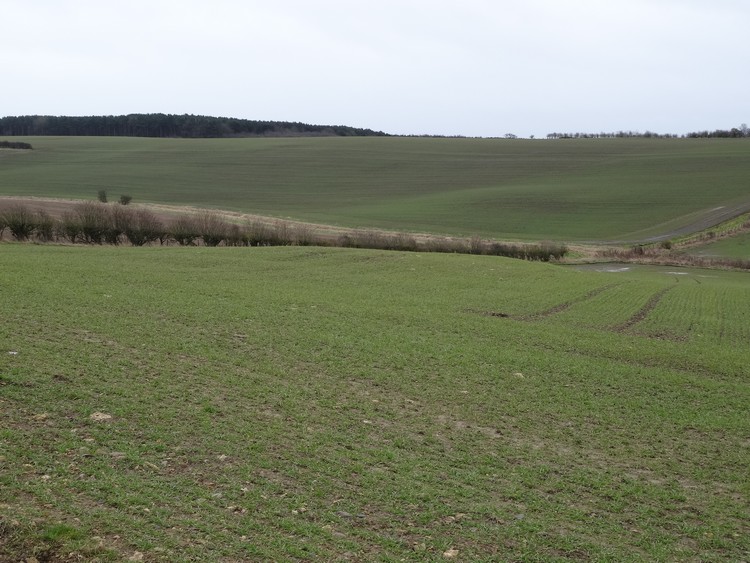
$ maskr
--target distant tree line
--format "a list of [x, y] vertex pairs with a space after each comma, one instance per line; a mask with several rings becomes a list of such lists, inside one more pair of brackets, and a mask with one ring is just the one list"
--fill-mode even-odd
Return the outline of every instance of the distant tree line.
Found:
[[32, 149], [32, 145], [28, 143], [23, 142], [5, 141], [0, 141], [0, 149], [4, 148], [7, 149]]
[[11, 136], [115, 136], [138, 137], [207, 138], [262, 136], [385, 136], [385, 133], [367, 129], [338, 125], [314, 125], [296, 122], [262, 121], [222, 117], [214, 117], [188, 114], [180, 115], [155, 113], [157, 114], [134, 114], [114, 116], [9, 116], [0, 118], [0, 135]]
[[580, 132], [572, 133], [559, 133], [555, 132], [547, 134], [547, 139], [574, 139], [605, 138], [662, 138], [666, 139], [673, 138], [746, 138], [750, 137], [750, 128], [744, 123], [738, 127], [733, 128], [729, 130], [721, 130], [693, 132], [681, 135], [668, 133], [662, 134], [649, 131], [642, 132], [634, 131], [627, 131], [591, 133], [584, 133]]

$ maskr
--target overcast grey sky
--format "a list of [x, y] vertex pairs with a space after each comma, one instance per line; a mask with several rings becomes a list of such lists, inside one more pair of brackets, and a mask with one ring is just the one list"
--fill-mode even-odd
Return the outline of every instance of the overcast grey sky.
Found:
[[508, 133], [543, 136], [550, 132], [632, 130], [682, 133], [694, 130], [728, 128], [750, 121], [750, 0], [391, 0], [263, 0], [0, 0], [2, 24], [0, 115], [48, 114], [83, 115], [138, 113], [188, 113], [367, 127], [392, 133], [498, 136]]

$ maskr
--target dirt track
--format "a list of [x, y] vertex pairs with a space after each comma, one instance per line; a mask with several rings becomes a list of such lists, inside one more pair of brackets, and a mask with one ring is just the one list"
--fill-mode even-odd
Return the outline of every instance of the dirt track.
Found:
[[654, 237], [650, 237], [636, 242], [655, 242], [689, 234], [708, 229], [713, 226], [732, 219], [742, 214], [750, 212], [750, 201], [728, 206], [719, 206], [707, 212], [699, 219], [679, 228]]

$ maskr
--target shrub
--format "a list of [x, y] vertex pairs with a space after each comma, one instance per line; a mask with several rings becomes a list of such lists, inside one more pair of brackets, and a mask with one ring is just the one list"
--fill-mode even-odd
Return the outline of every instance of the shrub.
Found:
[[18, 241], [22, 241], [28, 239], [34, 231], [36, 224], [34, 214], [25, 207], [21, 205], [12, 205], [0, 213], [0, 223], [9, 229], [14, 239]]
[[486, 249], [484, 242], [480, 237], [475, 235], [469, 241], [469, 253], [478, 255], [484, 253]]
[[128, 195], [121, 195], [119, 199], [119, 203], [124, 206], [127, 206], [132, 200], [132, 196]]
[[424, 251], [428, 252], [449, 253], [468, 253], [468, 248], [466, 240], [456, 239], [452, 239], [445, 237], [431, 237], [425, 241], [422, 247]]
[[539, 248], [541, 255], [540, 260], [545, 261], [550, 261], [551, 259], [560, 260], [569, 252], [568, 248], [562, 244], [545, 241], [540, 244]]
[[107, 207], [99, 203], [89, 202], [84, 202], [76, 206], [75, 211], [80, 228], [80, 232], [84, 241], [90, 244], [102, 244], [111, 228], [111, 218]]
[[106, 209], [108, 215], [108, 219], [105, 231], [103, 237], [104, 242], [108, 244], [117, 245], [120, 243], [122, 235], [123, 235], [130, 222], [130, 216], [127, 212], [128, 210], [123, 209], [120, 207], [112, 207]]
[[403, 251], [416, 251], [418, 247], [416, 239], [413, 237], [403, 233], [384, 237], [383, 244], [384, 244], [383, 248], [388, 250]]
[[83, 240], [81, 225], [77, 212], [66, 212], [62, 217], [57, 227], [58, 236], [74, 244]]
[[293, 243], [293, 235], [289, 223], [277, 219], [270, 230], [270, 244], [281, 246], [289, 245]]
[[267, 229], [265, 224], [257, 221], [248, 222], [243, 233], [243, 243], [248, 246], [260, 246], [266, 243], [265, 242], [267, 237]]
[[337, 246], [345, 248], [350, 248], [354, 247], [354, 241], [352, 237], [348, 234], [342, 234], [337, 238], [336, 243]]
[[302, 224], [298, 224], [291, 229], [290, 238], [290, 243], [300, 246], [308, 246], [313, 244], [313, 235], [312, 228], [308, 225]]
[[124, 229], [124, 235], [133, 246], [142, 246], [160, 239], [163, 235], [165, 231], [162, 223], [155, 214], [146, 209], [126, 210], [122, 209], [126, 218]]
[[206, 246], [217, 246], [227, 238], [229, 229], [229, 224], [221, 218], [221, 216], [214, 212], [205, 212], [197, 217], [197, 224], [200, 236]]
[[0, 148], [15, 149], [24, 149], [28, 150], [32, 149], [32, 145], [28, 143], [24, 142], [12, 141], [0, 141]]
[[44, 242], [50, 242], [55, 239], [56, 231], [55, 227], [56, 227], [54, 219], [44, 210], [37, 210], [35, 221], [36, 223], [36, 236], [39, 241]]
[[103, 190], [103, 189], [98, 191], [97, 198], [99, 202], [103, 203], [107, 203], [107, 195], [106, 190]]
[[180, 215], [172, 222], [168, 231], [170, 236], [181, 246], [191, 246], [195, 244], [196, 239], [200, 237], [200, 232], [198, 222], [194, 216], [184, 215]]
[[246, 246], [247, 244], [245, 241], [245, 236], [242, 230], [239, 225], [234, 224], [230, 224], [227, 229], [225, 243], [228, 246]]

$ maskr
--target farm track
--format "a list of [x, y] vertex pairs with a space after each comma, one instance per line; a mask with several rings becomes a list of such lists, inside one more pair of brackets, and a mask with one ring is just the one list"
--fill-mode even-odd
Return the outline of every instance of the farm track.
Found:
[[645, 237], [638, 237], [630, 239], [614, 240], [595, 240], [579, 241], [579, 244], [588, 245], [617, 245], [650, 244], [685, 236], [704, 231], [750, 212], [750, 200], [741, 203], [727, 206], [720, 206], [706, 211], [698, 218], [690, 221], [682, 226], [675, 228], [671, 228], [659, 234]]
[[739, 204], [728, 206], [720, 206], [709, 211], [699, 219], [684, 226], [656, 236], [646, 238], [639, 242], [649, 243], [652, 242], [657, 242], [705, 230], [724, 222], [728, 221], [746, 213], [750, 212], [750, 200]]

